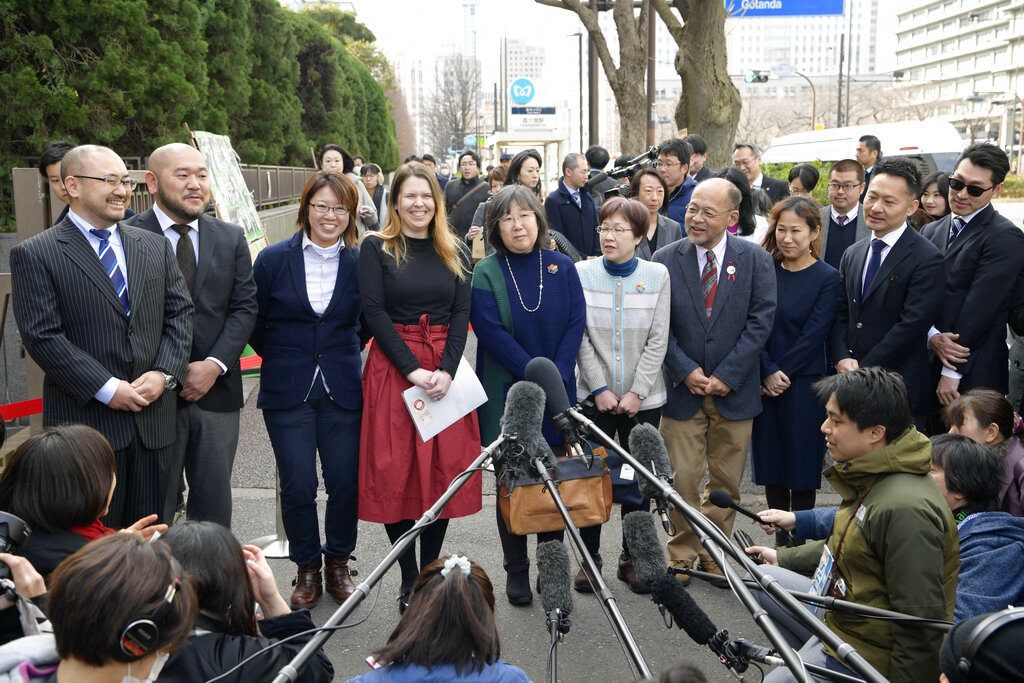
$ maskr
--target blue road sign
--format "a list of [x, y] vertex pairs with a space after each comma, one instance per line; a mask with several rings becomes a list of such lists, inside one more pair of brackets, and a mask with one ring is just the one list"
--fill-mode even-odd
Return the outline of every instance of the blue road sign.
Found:
[[535, 87], [531, 80], [524, 78], [520, 78], [512, 82], [510, 89], [510, 97], [513, 103], [517, 105], [526, 105], [535, 97]]
[[737, 17], [772, 17], [795, 16], [817, 16], [840, 15], [844, 14], [844, 0], [725, 0], [725, 7], [730, 16]]

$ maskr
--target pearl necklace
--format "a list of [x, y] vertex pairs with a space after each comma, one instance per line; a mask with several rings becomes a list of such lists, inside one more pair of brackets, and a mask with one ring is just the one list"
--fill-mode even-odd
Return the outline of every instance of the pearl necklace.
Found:
[[506, 253], [504, 256], [511, 278], [522, 308], [527, 312], [532, 313], [537, 311], [541, 307], [543, 288], [543, 263], [542, 250], [538, 248], [539, 262], [539, 266], [540, 280], [537, 305], [532, 309], [527, 307], [524, 302]]

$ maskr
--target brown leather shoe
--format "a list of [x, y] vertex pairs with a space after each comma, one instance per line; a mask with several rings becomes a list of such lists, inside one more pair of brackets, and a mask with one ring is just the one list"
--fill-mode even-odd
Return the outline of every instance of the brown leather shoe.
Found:
[[724, 571], [712, 557], [709, 553], [702, 551], [699, 556], [696, 568], [704, 572], [722, 577], [720, 581], [709, 581], [710, 584], [719, 588], [728, 588], [728, 583], [725, 579], [725, 575]]
[[674, 575], [677, 581], [684, 587], [689, 586], [691, 579], [689, 571], [694, 568], [694, 560], [680, 560], [672, 562], [668, 570], [670, 574]]
[[323, 583], [321, 569], [321, 565], [318, 561], [315, 565], [297, 566], [297, 575], [292, 584], [295, 588], [292, 593], [290, 600], [290, 606], [293, 610], [303, 608], [313, 608], [323, 595]]
[[[595, 592], [596, 579], [588, 574], [582, 566], [574, 578], [573, 584], [576, 591], [580, 593], [591, 593]], [[595, 555], [593, 559], [599, 573], [603, 568], [603, 561], [601, 555]]]
[[629, 556], [624, 553], [618, 558], [617, 578], [627, 583], [628, 586], [631, 591], [638, 594], [646, 594], [651, 592], [650, 585], [638, 579], [635, 569]]
[[350, 557], [338, 558], [325, 557], [326, 590], [337, 604], [341, 604], [354, 592], [355, 588], [348, 565]]

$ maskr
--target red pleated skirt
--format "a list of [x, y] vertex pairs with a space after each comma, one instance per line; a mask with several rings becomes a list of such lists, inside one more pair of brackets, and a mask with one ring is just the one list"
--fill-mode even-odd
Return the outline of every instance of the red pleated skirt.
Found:
[[[481, 448], [478, 422], [475, 410], [427, 442], [421, 439], [404, 403], [402, 392], [412, 386], [375, 343], [369, 352], [362, 379], [363, 403], [359, 458], [359, 519], [379, 523], [389, 523], [418, 518], [440, 497], [454, 479], [479, 455]], [[437, 370], [447, 339], [448, 326], [429, 325], [428, 316], [423, 315], [419, 325], [395, 325], [396, 331], [418, 360], [421, 368], [431, 371]], [[439, 517], [447, 519], [472, 515], [482, 509], [482, 476], [476, 472], [443, 509]]]

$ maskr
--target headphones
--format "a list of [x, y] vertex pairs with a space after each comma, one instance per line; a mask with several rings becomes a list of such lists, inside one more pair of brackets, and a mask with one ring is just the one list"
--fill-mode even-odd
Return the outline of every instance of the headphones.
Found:
[[160, 643], [160, 629], [157, 624], [166, 611], [170, 609], [176, 595], [181, 588], [183, 571], [178, 561], [171, 557], [172, 579], [165, 592], [159, 605], [153, 613], [147, 617], [130, 620], [120, 631], [119, 648], [120, 652], [115, 654], [115, 659], [127, 663], [133, 662], [142, 659], [155, 651]]
[[1014, 607], [989, 615], [980, 621], [969, 634], [957, 666], [958, 671], [967, 678], [970, 674], [974, 657], [987, 639], [1004, 626], [1014, 622], [1024, 620], [1024, 607]]

